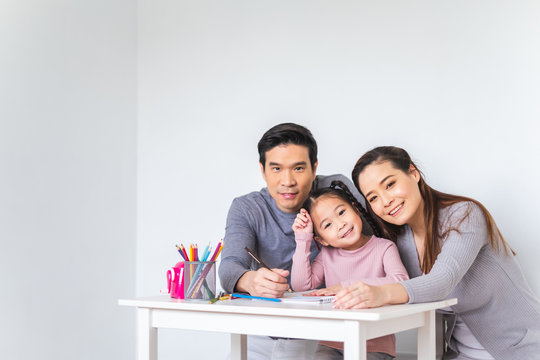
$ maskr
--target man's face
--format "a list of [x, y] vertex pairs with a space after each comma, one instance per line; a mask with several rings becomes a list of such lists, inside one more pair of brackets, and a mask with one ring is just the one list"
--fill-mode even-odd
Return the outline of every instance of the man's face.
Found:
[[266, 152], [266, 162], [264, 167], [260, 164], [263, 177], [266, 181], [269, 192], [276, 202], [278, 208], [285, 212], [291, 213], [299, 211], [302, 205], [307, 198], [316, 175], [317, 161], [312, 168], [309, 157], [308, 147], [292, 144], [277, 146]]

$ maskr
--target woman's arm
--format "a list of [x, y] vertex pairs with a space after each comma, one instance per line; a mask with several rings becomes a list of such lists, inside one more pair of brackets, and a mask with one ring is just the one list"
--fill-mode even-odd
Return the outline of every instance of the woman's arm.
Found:
[[483, 246], [489, 246], [489, 237], [484, 216], [481, 210], [475, 205], [471, 203], [460, 203], [446, 210], [446, 218], [441, 218], [441, 224], [447, 228], [453, 227], [457, 229], [450, 232], [442, 245], [441, 252], [438, 256], [433, 267], [429, 273], [397, 284], [390, 284], [379, 286], [373, 286], [362, 283], [352, 285], [336, 294], [335, 306], [339, 308], [356, 308], [375, 307], [387, 304], [430, 302], [444, 299], [448, 296], [470, 268]]
[[450, 232], [442, 244], [441, 251], [429, 273], [406, 281], [401, 282], [408, 294], [410, 303], [417, 303], [441, 300], [447, 298], [463, 277], [470, 269], [482, 248], [489, 245], [489, 236], [484, 215], [480, 208], [475, 204], [467, 202], [462, 202], [443, 210], [441, 216], [441, 226], [444, 230], [456, 228]]

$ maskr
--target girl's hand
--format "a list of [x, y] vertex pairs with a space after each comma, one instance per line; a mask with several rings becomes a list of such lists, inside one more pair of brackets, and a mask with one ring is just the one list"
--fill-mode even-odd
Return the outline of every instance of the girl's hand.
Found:
[[341, 284], [338, 284], [331, 287], [324, 288], [315, 290], [314, 291], [307, 294], [304, 296], [330, 296], [335, 295], [343, 288]]
[[362, 282], [358, 282], [343, 288], [336, 294], [334, 301], [334, 308], [343, 309], [355, 309], [379, 307], [387, 303], [385, 291], [383, 287], [368, 285]]
[[293, 224], [292, 228], [295, 234], [296, 233], [313, 233], [313, 224], [311, 218], [309, 214], [306, 210], [302, 208], [298, 214]]

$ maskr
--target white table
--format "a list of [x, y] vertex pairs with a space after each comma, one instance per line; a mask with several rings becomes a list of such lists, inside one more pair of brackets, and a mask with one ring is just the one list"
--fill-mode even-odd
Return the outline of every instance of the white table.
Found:
[[167, 294], [165, 296], [119, 300], [120, 305], [136, 307], [138, 316], [138, 360], [157, 360], [157, 328], [168, 328], [231, 333], [231, 360], [246, 360], [247, 335], [260, 335], [344, 342], [344, 360], [366, 360], [366, 340], [373, 338], [418, 327], [418, 360], [434, 360], [436, 355], [435, 340], [435, 310], [456, 304], [456, 299], [420, 304], [407, 304], [387, 306], [375, 309], [355, 310], [334, 310], [331, 304], [307, 304], [281, 303], [257, 300], [240, 299], [220, 301], [213, 304], [171, 299]]

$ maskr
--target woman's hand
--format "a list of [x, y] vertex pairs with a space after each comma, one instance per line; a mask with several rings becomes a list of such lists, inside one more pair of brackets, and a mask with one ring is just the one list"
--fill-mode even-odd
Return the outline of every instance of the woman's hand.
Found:
[[387, 303], [385, 291], [382, 287], [368, 285], [362, 282], [358, 282], [343, 288], [338, 293], [337, 291], [334, 301], [334, 308], [343, 309], [355, 309], [379, 307]]
[[379, 307], [388, 304], [396, 304], [407, 303], [409, 300], [409, 296], [404, 286], [398, 283], [388, 284], [377, 286], [368, 285], [362, 282], [358, 282], [346, 287], [345, 287], [336, 294], [334, 301], [334, 308], [343, 309], [355, 309]]
[[298, 214], [293, 224], [292, 228], [295, 234], [300, 233], [307, 233], [312, 234], [313, 232], [313, 224], [311, 218], [309, 214], [306, 210], [302, 208]]

